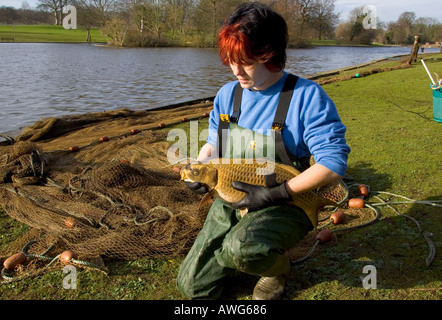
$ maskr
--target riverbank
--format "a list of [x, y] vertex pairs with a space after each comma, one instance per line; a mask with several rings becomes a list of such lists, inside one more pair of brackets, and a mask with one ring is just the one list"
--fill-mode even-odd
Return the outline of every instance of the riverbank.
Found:
[[[0, 42], [34, 43], [87, 43], [87, 31], [80, 29], [65, 29], [61, 26], [51, 25], [0, 25]], [[91, 28], [91, 42], [96, 43], [107, 43], [106, 37], [102, 35], [98, 28]]]
[[[0, 42], [36, 43], [83, 43], [87, 42], [87, 32], [81, 29], [71, 30], [65, 30], [62, 26], [50, 25], [0, 25]], [[305, 43], [309, 46], [337, 46], [360, 47], [358, 46], [370, 47], [370, 45], [360, 45], [345, 41], [335, 40], [310, 40]], [[92, 28], [91, 31], [92, 42], [97, 43], [107, 43], [107, 38], [100, 32], [98, 28]], [[379, 44], [375, 44], [371, 46], [383, 46]]]
[[[440, 145], [442, 125], [432, 120], [432, 93], [429, 87], [429, 78], [419, 61], [408, 68], [394, 69], [400, 62], [394, 59], [386, 60], [362, 67], [349, 69], [334, 77], [347, 73], [355, 76], [348, 78], [341, 78], [323, 85], [324, 89], [335, 102], [341, 117], [347, 128], [347, 138], [351, 149], [348, 172], [356, 184], [363, 183], [369, 185], [372, 191], [381, 191], [390, 194], [381, 196], [388, 201], [401, 201], [394, 194], [417, 200], [428, 201], [441, 200], [440, 160], [442, 156]], [[377, 208], [382, 212], [379, 221], [365, 227], [335, 234], [333, 241], [317, 248], [313, 256], [302, 263], [294, 266], [290, 274], [284, 299], [299, 300], [440, 300], [442, 296], [442, 262], [439, 257], [442, 250], [442, 222], [440, 218], [440, 207], [415, 203], [394, 205], [395, 211], [383, 205]], [[63, 290], [62, 281], [64, 275], [61, 270], [48, 272], [40, 276], [5, 285], [0, 285], [0, 297], [4, 300], [20, 299], [77, 300], [116, 300], [129, 299], [152, 300], [175, 300], [182, 299], [175, 286], [175, 280], [182, 257], [154, 258], [147, 257], [134, 261], [112, 261], [108, 262], [109, 276], [93, 270], [78, 269], [77, 290]], [[23, 225], [9, 218], [3, 211], [0, 215], [0, 247], [5, 247], [27, 230]], [[238, 281], [228, 283], [230, 295], [239, 300], [249, 300], [257, 278], [241, 274]], [[414, 218], [425, 231], [432, 234], [431, 238], [436, 248], [436, 259], [428, 266], [425, 262], [430, 250], [420, 228], [408, 216]], [[368, 264], [377, 270], [376, 289], [365, 289], [361, 279], [368, 275], [363, 270]], [[432, 72], [442, 74], [442, 54], [426, 55], [427, 65]], [[189, 129], [189, 121], [162, 129], [180, 128]], [[207, 117], [198, 122], [200, 131], [207, 127]], [[170, 116], [172, 110], [164, 110], [164, 118]], [[372, 197], [367, 201], [378, 204], [378, 199]], [[356, 77], [356, 73], [363, 74], [364, 70], [368, 73], [364, 76]], [[383, 68], [383, 72], [367, 72]], [[327, 80], [319, 76], [315, 81]]]
[[322, 40], [312, 39], [307, 42], [312, 46], [333, 46], [354, 47], [381, 47], [385, 46], [385, 45], [378, 43], [374, 43], [369, 45], [367, 44], [358, 44], [350, 41], [338, 40], [334, 39], [330, 40]]

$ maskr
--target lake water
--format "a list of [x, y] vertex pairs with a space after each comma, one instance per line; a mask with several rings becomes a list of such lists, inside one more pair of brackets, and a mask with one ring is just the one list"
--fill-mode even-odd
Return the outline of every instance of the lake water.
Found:
[[[41, 118], [91, 112], [112, 110], [125, 107], [132, 109], [147, 109], [170, 104], [215, 96], [219, 88], [228, 81], [235, 80], [229, 69], [219, 63], [216, 49], [186, 48], [113, 48], [83, 44], [44, 44], [0, 43], [0, 132], [8, 132], [32, 124]], [[311, 49], [291, 49], [287, 51], [288, 59], [286, 70], [301, 76], [362, 63], [381, 58], [410, 53], [411, 48], [399, 47], [316, 47]], [[439, 49], [426, 49], [426, 52], [438, 52]]]

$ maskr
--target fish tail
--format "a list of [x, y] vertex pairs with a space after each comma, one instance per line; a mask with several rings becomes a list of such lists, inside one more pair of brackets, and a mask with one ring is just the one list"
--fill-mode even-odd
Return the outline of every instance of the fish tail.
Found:
[[318, 211], [323, 208], [327, 206], [339, 207], [343, 207], [342, 206], [335, 202], [329, 199], [320, 196], [315, 194], [316, 200], [314, 203], [314, 205], [309, 208], [308, 207], [305, 211], [308, 217], [312, 223], [315, 229], [317, 227], [318, 223]]

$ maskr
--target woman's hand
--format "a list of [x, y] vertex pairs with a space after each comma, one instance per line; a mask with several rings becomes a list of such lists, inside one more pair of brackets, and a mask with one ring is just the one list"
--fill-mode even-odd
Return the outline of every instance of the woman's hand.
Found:
[[248, 184], [243, 182], [235, 181], [232, 183], [232, 187], [237, 190], [245, 192], [246, 196], [240, 201], [232, 204], [232, 207], [236, 209], [248, 209], [248, 211], [253, 211], [262, 208], [277, 204], [290, 200], [291, 198], [285, 186], [285, 182], [281, 183], [274, 187], [268, 187]]

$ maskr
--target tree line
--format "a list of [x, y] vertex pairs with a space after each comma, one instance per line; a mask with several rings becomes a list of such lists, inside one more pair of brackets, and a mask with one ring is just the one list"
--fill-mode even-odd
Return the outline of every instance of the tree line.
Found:
[[[36, 8], [32, 9], [24, 1], [21, 9], [0, 6], [0, 24], [62, 24], [63, 14], [62, 8], [68, 5], [74, 5], [77, 10], [77, 26], [89, 31], [91, 27], [97, 27], [109, 38], [109, 44], [120, 46], [179, 46], [208, 47], [216, 45], [216, 34], [225, 19], [242, 0], [43, 0], [39, 0]], [[386, 23], [377, 19], [376, 29], [364, 28], [364, 20], [368, 17], [362, 7], [356, 7], [347, 18], [340, 17], [335, 8], [335, 0], [263, 0], [284, 17], [288, 25], [290, 40], [289, 47], [299, 47], [308, 46], [311, 39], [335, 39], [351, 44], [369, 44], [373, 43], [403, 45], [412, 44], [417, 33], [423, 42], [437, 42], [442, 40], [442, 24], [434, 18], [419, 17], [413, 12], [405, 12], [400, 15], [397, 21]]]
[[395, 45], [408, 45], [413, 44], [415, 35], [418, 35], [422, 43], [430, 42], [431, 43], [442, 42], [442, 25], [437, 19], [426, 17], [417, 17], [415, 13], [408, 11], [401, 13], [397, 21], [386, 23], [377, 19], [377, 25], [376, 29], [363, 29], [363, 23], [367, 16], [364, 11], [362, 6], [353, 9], [349, 15], [348, 20], [337, 25], [335, 33], [335, 38], [341, 40], [363, 44], [369, 44], [376, 42], [380, 44]]

